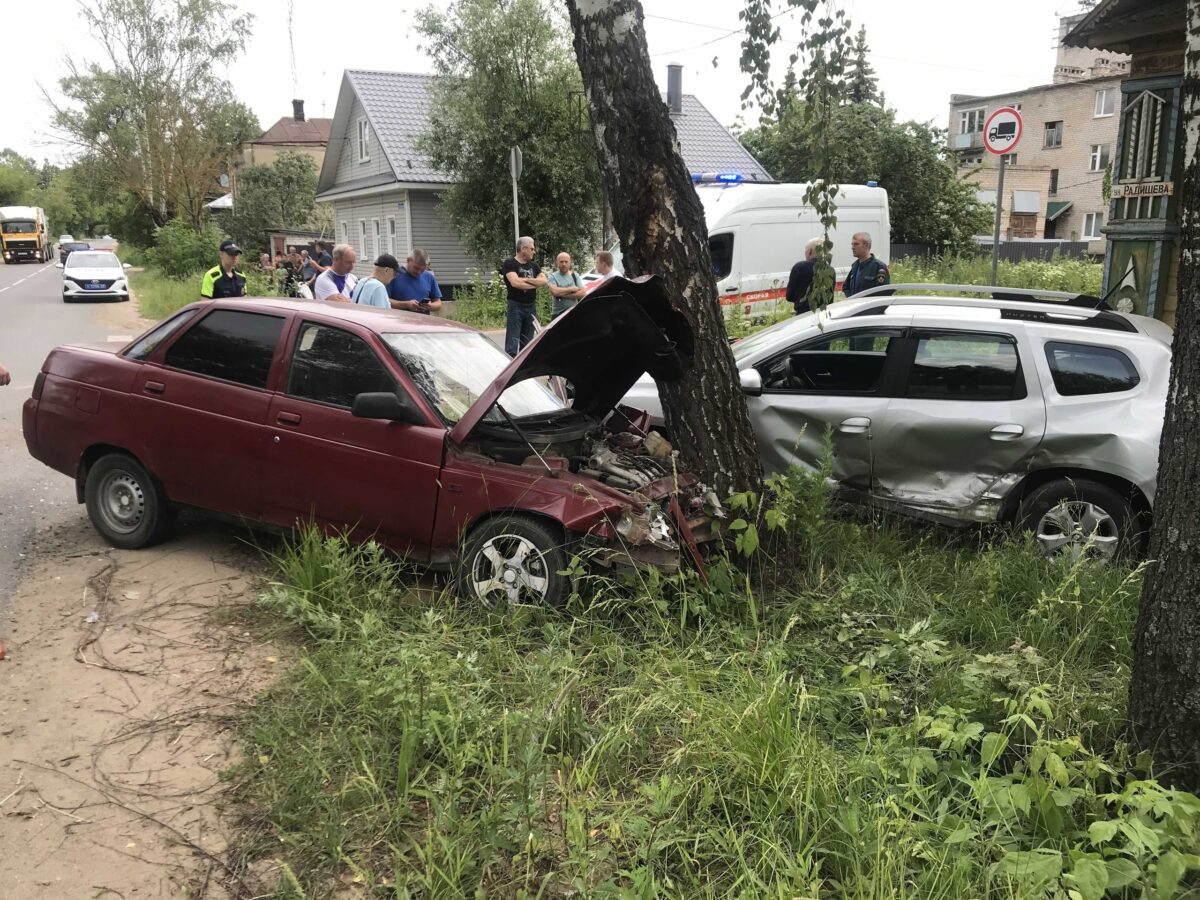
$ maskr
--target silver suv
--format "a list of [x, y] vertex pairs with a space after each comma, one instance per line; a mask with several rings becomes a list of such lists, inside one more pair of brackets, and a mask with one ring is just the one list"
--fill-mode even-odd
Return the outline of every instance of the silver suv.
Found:
[[[833, 476], [844, 495], [949, 524], [1011, 522], [1032, 530], [1045, 552], [1109, 557], [1140, 550], [1154, 501], [1159, 444], [1169, 377], [1172, 330], [1157, 320], [1112, 311], [1099, 298], [1063, 293], [974, 286], [905, 284], [878, 288], [763, 330], [733, 345], [763, 464], [769, 474], [797, 464], [817, 468], [831, 440]], [[656, 385], [644, 376], [623, 401], [662, 416]], [[937, 292], [981, 294], [979, 298], [936, 296]]]

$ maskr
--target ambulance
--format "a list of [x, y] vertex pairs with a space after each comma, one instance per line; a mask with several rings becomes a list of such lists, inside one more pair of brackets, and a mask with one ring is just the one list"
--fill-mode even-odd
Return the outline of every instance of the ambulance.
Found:
[[[711, 256], [721, 303], [727, 314], [739, 306], [744, 315], [760, 317], [786, 308], [785, 291], [792, 266], [802, 259], [806, 242], [824, 235], [819, 215], [804, 199], [807, 184], [745, 182], [738, 173], [713, 173], [692, 176], [704, 210]], [[850, 249], [851, 236], [859, 231], [871, 234], [874, 253], [886, 262], [889, 256], [890, 221], [887, 191], [870, 182], [866, 185], [840, 185], [834, 199], [837, 223], [829, 232], [838, 291], [853, 261]], [[623, 273], [619, 244], [612, 248], [616, 272]], [[586, 283], [600, 276], [593, 271], [582, 277]]]

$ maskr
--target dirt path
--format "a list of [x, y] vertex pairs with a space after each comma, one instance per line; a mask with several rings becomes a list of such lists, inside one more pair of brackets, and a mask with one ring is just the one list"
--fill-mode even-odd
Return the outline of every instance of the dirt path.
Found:
[[[252, 601], [266, 573], [262, 557], [229, 527], [184, 519], [175, 536], [157, 548], [133, 552], [113, 550], [97, 536], [80, 506], [77, 517], [40, 529], [29, 547], [20, 585], [10, 601], [0, 637], [7, 655], [0, 663], [0, 900], [57, 900], [150, 897], [231, 898], [266, 893], [248, 874], [232, 870], [226, 852], [234, 833], [218, 773], [240, 759], [230, 731], [236, 716], [270, 681], [278, 667], [277, 651], [251, 637], [239, 615]], [[130, 303], [98, 309], [116, 334], [137, 334], [145, 325]], [[72, 492], [70, 479], [61, 479], [61, 491]]]
[[238, 610], [251, 603], [264, 568], [259, 556], [222, 527], [198, 523], [159, 548], [134, 552], [108, 549], [83, 519], [37, 536], [35, 560], [12, 602], [5, 661], [0, 662], [0, 898], [225, 897], [257, 894], [224, 858], [233, 824], [224, 818], [219, 773], [239, 759], [230, 731], [236, 714], [268, 683], [276, 668], [276, 650], [255, 641], [238, 621]]

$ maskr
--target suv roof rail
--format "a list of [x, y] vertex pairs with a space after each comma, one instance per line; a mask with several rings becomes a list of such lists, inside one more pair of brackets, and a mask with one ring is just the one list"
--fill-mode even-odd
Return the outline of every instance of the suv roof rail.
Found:
[[[856, 300], [874, 296], [891, 296], [901, 292], [951, 292], [986, 295], [988, 299], [1017, 302], [1045, 303], [1049, 305], [1075, 307], [1101, 311], [1111, 311], [1111, 307], [1101, 298], [1091, 295], [1058, 291], [985, 285], [932, 284], [924, 283], [903, 283], [876, 286], [856, 294], [851, 298]], [[925, 299], [957, 301], [970, 298], [954, 297], [921, 297]]]

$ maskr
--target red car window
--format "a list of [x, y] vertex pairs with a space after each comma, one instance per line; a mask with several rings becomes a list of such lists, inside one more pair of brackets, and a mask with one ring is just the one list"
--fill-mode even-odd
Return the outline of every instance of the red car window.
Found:
[[166, 352], [163, 363], [167, 366], [256, 388], [266, 388], [273, 358], [285, 320], [282, 316], [225, 309], [213, 311], [177, 339]]
[[396, 388], [396, 380], [362, 338], [344, 330], [326, 325], [305, 322], [300, 329], [293, 352], [286, 393], [295, 397], [350, 408], [357, 394], [367, 392], [393, 392]]

